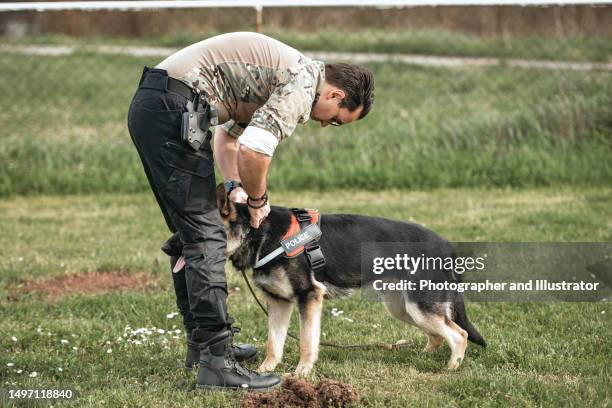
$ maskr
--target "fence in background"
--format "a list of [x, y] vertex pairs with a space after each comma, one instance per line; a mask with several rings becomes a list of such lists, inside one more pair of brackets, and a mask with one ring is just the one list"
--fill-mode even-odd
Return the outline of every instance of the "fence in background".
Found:
[[419, 28], [438, 28], [484, 35], [525, 35], [532, 34], [577, 35], [612, 34], [612, 8], [607, 0], [571, 1], [516, 1], [456, 0], [438, 1], [434, 0], [360, 1], [303, 1], [290, 2], [285, 0], [253, 1], [219, 1], [181, 0], [172, 1], [36, 2], [0, 3], [0, 32], [14, 35], [52, 32], [73, 35], [120, 35], [139, 36], [168, 34], [178, 30], [189, 32], [202, 31], [204, 26], [209, 31], [228, 31], [261, 29], [264, 8], [266, 28], [312, 31], [332, 27], [344, 30], [359, 30], [365, 27], [386, 29]]

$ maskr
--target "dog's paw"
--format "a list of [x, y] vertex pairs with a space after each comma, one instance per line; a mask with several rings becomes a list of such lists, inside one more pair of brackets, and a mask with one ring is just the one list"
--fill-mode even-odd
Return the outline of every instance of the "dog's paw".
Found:
[[299, 377], [307, 377], [311, 373], [313, 366], [313, 364], [301, 363], [299, 363], [295, 371], [295, 375]]
[[457, 359], [451, 359], [448, 364], [448, 369], [451, 370], [455, 370], [459, 368], [461, 364], [463, 359], [460, 357], [455, 358]]
[[276, 367], [278, 363], [278, 362], [266, 360], [255, 370], [259, 373], [272, 372]]

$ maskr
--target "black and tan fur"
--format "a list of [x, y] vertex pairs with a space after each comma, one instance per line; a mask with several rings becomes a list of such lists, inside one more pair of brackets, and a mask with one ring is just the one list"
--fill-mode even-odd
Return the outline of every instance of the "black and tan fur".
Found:
[[[417, 224], [356, 215], [334, 214], [321, 216], [321, 229], [323, 233], [319, 243], [325, 256], [326, 266], [313, 275], [303, 255], [292, 258], [280, 257], [259, 269], [253, 271], [253, 281], [267, 295], [268, 315], [268, 336], [266, 357], [258, 370], [264, 372], [273, 370], [281, 360], [288, 327], [294, 303], [298, 305], [300, 316], [300, 359], [295, 373], [299, 375], [307, 375], [312, 369], [318, 357], [322, 305], [323, 299], [348, 295], [361, 286], [360, 253], [360, 244], [364, 242], [445, 242], [440, 236]], [[468, 340], [484, 346], [484, 340], [469, 321], [466, 315], [462, 296], [457, 297], [451, 302], [426, 302], [410, 299], [406, 293], [399, 292], [384, 295], [383, 303], [390, 314], [401, 321], [417, 326], [428, 336], [425, 352], [434, 352], [446, 339], [452, 352], [447, 368], [455, 370], [463, 360]], [[278, 247], [282, 235], [288, 230], [292, 213], [286, 208], [273, 206], [269, 215], [258, 229], [250, 228], [248, 208], [243, 204], [233, 204], [227, 199], [224, 188], [221, 184], [217, 190], [218, 207], [227, 233], [227, 255], [237, 270], [251, 269], [257, 260]]]

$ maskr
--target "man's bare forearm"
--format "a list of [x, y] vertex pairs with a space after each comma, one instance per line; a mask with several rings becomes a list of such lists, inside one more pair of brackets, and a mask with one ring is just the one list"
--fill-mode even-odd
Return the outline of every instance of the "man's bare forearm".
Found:
[[272, 157], [266, 155], [252, 150], [244, 145], [240, 145], [238, 152], [238, 172], [244, 189], [249, 196], [255, 198], [261, 197], [265, 193], [267, 188], [267, 184], [266, 180], [269, 167], [272, 160]]
[[238, 148], [239, 146], [236, 141], [237, 139], [229, 135], [223, 128], [219, 126], [215, 129], [214, 144], [214, 151], [217, 164], [218, 163], [221, 174], [224, 180], [230, 180], [241, 181], [238, 170], [237, 163]]

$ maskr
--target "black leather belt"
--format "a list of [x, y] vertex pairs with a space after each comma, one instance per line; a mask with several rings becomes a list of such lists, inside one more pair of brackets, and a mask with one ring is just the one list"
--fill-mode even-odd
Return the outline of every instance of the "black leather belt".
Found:
[[189, 100], [193, 100], [196, 94], [196, 93], [193, 89], [183, 82], [171, 77], [168, 77], [167, 90], [180, 95], [188, 99]]

